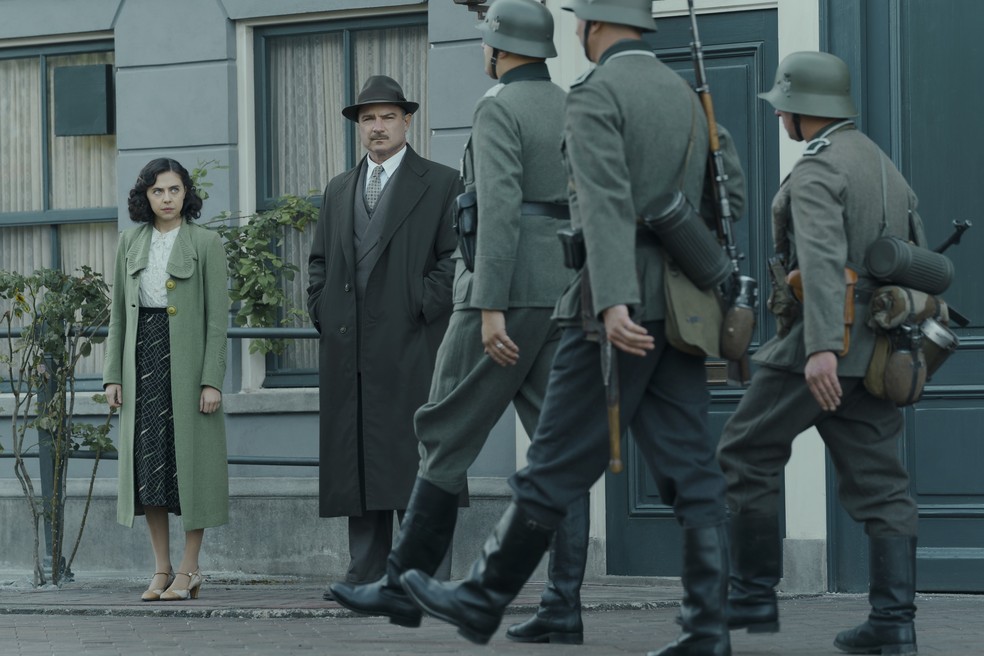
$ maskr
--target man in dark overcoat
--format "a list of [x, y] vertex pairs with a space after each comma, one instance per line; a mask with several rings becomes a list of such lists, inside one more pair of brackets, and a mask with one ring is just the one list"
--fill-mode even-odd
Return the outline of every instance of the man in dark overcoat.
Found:
[[[389, 557], [385, 576], [371, 585], [332, 584], [335, 600], [352, 611], [389, 617], [392, 622], [413, 628], [421, 623], [421, 612], [401, 589], [398, 576], [411, 567], [434, 574], [450, 547], [457, 517], [459, 494], [466, 490], [468, 469], [477, 458], [496, 422], [512, 402], [522, 425], [533, 435], [561, 331], [551, 317], [553, 306], [574, 275], [565, 266], [557, 232], [570, 226], [567, 202], [567, 178], [560, 147], [563, 137], [564, 91], [550, 80], [546, 59], [557, 55], [553, 42], [554, 22], [549, 10], [535, 0], [496, 0], [478, 27], [482, 34], [484, 72], [499, 82], [479, 100], [462, 162], [462, 178], [467, 192], [475, 194], [478, 220], [475, 250], [463, 244], [454, 282], [454, 311], [438, 356], [428, 402], [414, 415], [421, 456], [418, 478], [397, 542]], [[589, 527], [587, 493], [571, 504], [556, 536], [548, 568], [549, 580], [536, 615], [508, 632], [510, 639], [527, 642], [581, 643], [584, 635], [579, 593], [586, 563]]]
[[458, 244], [452, 227], [451, 206], [461, 187], [456, 170], [420, 157], [405, 140], [417, 103], [406, 99], [398, 82], [380, 74], [368, 79], [354, 104], [342, 109], [343, 117], [357, 123], [362, 144], [368, 152], [355, 167], [333, 178], [326, 187], [309, 262], [308, 312], [320, 336], [320, 516], [348, 516], [350, 564], [345, 580], [361, 584], [381, 578], [392, 543], [393, 512], [406, 509], [419, 461], [413, 423], [413, 412], [426, 401], [437, 350], [449, 322], [454, 264], [450, 257]]

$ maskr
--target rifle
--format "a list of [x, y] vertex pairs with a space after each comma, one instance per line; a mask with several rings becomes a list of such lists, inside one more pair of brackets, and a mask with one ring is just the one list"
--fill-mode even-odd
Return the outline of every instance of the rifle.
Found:
[[960, 243], [963, 233], [972, 226], [971, 222], [966, 220], [962, 222], [954, 220], [952, 224], [954, 231], [945, 241], [935, 248], [933, 250], [934, 252], [942, 254], [952, 245], [957, 245]]
[[707, 118], [709, 135], [709, 172], [714, 178], [715, 218], [719, 240], [732, 264], [732, 273], [722, 285], [721, 293], [726, 309], [721, 336], [721, 354], [728, 362], [728, 384], [740, 386], [747, 384], [751, 379], [748, 350], [755, 324], [755, 312], [758, 300], [757, 282], [752, 278], [741, 274], [739, 263], [745, 256], [738, 251], [733, 232], [733, 216], [726, 186], [728, 179], [708, 82], [693, 0], [687, 0], [693, 38], [691, 45], [696, 83], [695, 88]]

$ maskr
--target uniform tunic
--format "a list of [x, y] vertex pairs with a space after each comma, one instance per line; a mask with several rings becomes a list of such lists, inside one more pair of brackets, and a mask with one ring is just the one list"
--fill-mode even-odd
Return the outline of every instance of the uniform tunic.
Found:
[[[752, 515], [775, 515], [778, 511], [779, 482], [795, 436], [815, 425], [830, 451], [840, 478], [838, 492], [846, 510], [873, 535], [916, 535], [916, 506], [907, 493], [908, 477], [898, 455], [898, 441], [903, 429], [902, 413], [889, 401], [875, 398], [863, 387], [863, 377], [874, 348], [875, 333], [866, 325], [867, 302], [873, 283], [862, 267], [868, 245], [881, 236], [897, 236], [925, 244], [922, 224], [916, 212], [916, 195], [878, 146], [855, 128], [852, 120], [832, 123], [817, 135], [781, 186], [773, 202], [774, 237], [778, 252], [802, 272], [804, 299], [801, 316], [786, 335], [774, 338], [760, 348], [753, 360], [760, 365], [736, 411], [726, 424], [719, 448], [719, 458], [729, 483], [728, 502], [734, 512]], [[860, 273], [848, 354], [839, 357], [838, 370], [843, 396], [840, 407], [832, 413], [822, 411], [806, 385], [803, 371], [810, 354], [826, 351], [840, 352], [844, 346], [843, 308], [845, 296], [844, 269], [847, 265]]]
[[[512, 401], [522, 423], [531, 436], [537, 423], [549, 371], [560, 333], [551, 317], [551, 309], [573, 275], [565, 266], [556, 232], [570, 221], [522, 210], [522, 203], [566, 203], [566, 177], [560, 153], [565, 92], [551, 82], [545, 63], [532, 63], [511, 70], [478, 102], [462, 168], [466, 189], [476, 191], [479, 215], [475, 272], [468, 272], [461, 260], [457, 262], [454, 289], [455, 310], [440, 348], [428, 402], [415, 414], [415, 426], [421, 453], [420, 476], [453, 494], [465, 488], [468, 467], [475, 461], [493, 426]], [[504, 311], [507, 333], [520, 349], [518, 364], [502, 367], [485, 355], [481, 335], [481, 309]]]
[[[708, 141], [706, 120], [697, 98], [681, 77], [657, 60], [643, 40], [626, 40], [613, 45], [601, 56], [597, 68], [570, 89], [565, 113], [565, 145], [572, 190], [570, 196], [573, 224], [583, 229], [595, 312], [623, 303], [655, 339], [655, 349], [642, 358], [615, 351], [620, 370], [622, 426], [630, 426], [666, 504], [673, 506], [679, 522], [690, 529], [718, 525], [725, 520], [724, 480], [714, 459], [713, 440], [707, 424], [708, 401], [703, 359], [676, 351], [665, 342], [662, 261], [656, 239], [637, 230], [636, 219], [656, 197], [680, 189], [694, 206], [699, 206], [704, 187]], [[552, 369], [541, 418], [528, 455], [529, 465], [510, 479], [517, 503], [537, 521], [547, 526], [556, 526], [569, 503], [587, 490], [603, 472], [609, 460], [607, 415], [597, 343], [585, 341], [583, 330], [574, 322], [580, 315], [580, 277], [557, 304], [557, 318], [574, 325], [565, 328]]]

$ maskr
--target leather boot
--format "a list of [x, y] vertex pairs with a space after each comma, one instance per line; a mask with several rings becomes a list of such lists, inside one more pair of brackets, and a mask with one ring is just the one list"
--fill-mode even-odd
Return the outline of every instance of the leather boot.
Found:
[[548, 569], [548, 580], [535, 616], [526, 621], [509, 627], [506, 632], [507, 638], [519, 642], [573, 644], [583, 644], [583, 625], [581, 616], [580, 591], [586, 567], [589, 527], [589, 499], [587, 494], [572, 503], [555, 534], [551, 545]]
[[747, 629], [749, 633], [773, 633], [779, 631], [778, 608], [775, 587], [779, 584], [781, 548], [778, 516], [752, 516], [739, 514], [731, 518], [731, 568], [728, 616], [729, 629]]
[[414, 602], [427, 614], [456, 626], [463, 637], [477, 644], [486, 644], [499, 626], [506, 607], [514, 599], [535, 569], [549, 546], [554, 530], [536, 522], [512, 502], [485, 544], [481, 556], [474, 564], [467, 578], [457, 583], [442, 583], [434, 580], [419, 570], [410, 570], [401, 576], [401, 583]]
[[684, 529], [684, 564], [682, 580], [684, 591], [679, 620], [684, 630], [676, 641], [655, 652], [651, 652], [646, 656], [730, 656], [731, 648], [726, 616], [729, 566], [727, 525], [723, 523], [716, 526]]
[[385, 574], [376, 582], [360, 585], [343, 582], [332, 583], [329, 588], [336, 601], [343, 606], [358, 613], [388, 617], [393, 624], [414, 628], [420, 626], [422, 614], [420, 610], [408, 597], [399, 583], [399, 578], [407, 569], [416, 568], [433, 575], [444, 558], [451, 543], [457, 518], [459, 495], [449, 493], [418, 476], [414, 486], [397, 542], [388, 556]]
[[912, 655], [917, 653], [914, 619], [916, 608], [914, 603], [915, 589], [915, 572], [916, 536], [893, 536], [889, 537], [871, 537], [870, 542], [870, 575], [869, 598], [872, 609], [866, 622], [852, 629], [838, 633], [834, 645], [845, 652], [855, 654]]

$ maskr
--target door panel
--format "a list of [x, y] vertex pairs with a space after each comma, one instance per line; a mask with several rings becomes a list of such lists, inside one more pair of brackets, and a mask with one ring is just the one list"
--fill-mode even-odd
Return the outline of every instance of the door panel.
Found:
[[[727, 127], [735, 140], [745, 173], [747, 201], [742, 220], [736, 224], [735, 237], [739, 250], [746, 255], [741, 268], [760, 282], [760, 289], [766, 286], [766, 261], [771, 249], [769, 206], [778, 186], [778, 132], [771, 112], [767, 112], [755, 94], [770, 86], [777, 61], [775, 11], [750, 11], [698, 16], [708, 77], [718, 121]], [[608, 573], [621, 575], [676, 576], [681, 572], [680, 530], [670, 507], [663, 503], [631, 435], [627, 437], [625, 473], [606, 477], [608, 554]], [[658, 20], [659, 31], [649, 39], [659, 58], [693, 84], [694, 76], [689, 46], [691, 39], [689, 17]], [[740, 397], [740, 391], [719, 387], [712, 390], [710, 421], [712, 434], [718, 436]], [[772, 331], [771, 317], [761, 308], [752, 347], [756, 347]], [[658, 108], [654, 108], [654, 120], [658, 120]]]
[[[932, 379], [921, 402], [905, 410], [906, 430], [900, 447], [911, 478], [910, 489], [919, 506], [919, 544], [917, 552], [917, 588], [921, 591], [984, 591], [984, 402], [984, 299], [979, 290], [984, 275], [984, 231], [978, 219], [981, 139], [977, 118], [984, 103], [984, 89], [975, 81], [984, 78], [984, 43], [978, 38], [979, 26], [984, 23], [984, 2], [939, 3], [933, 0], [888, 1], [823, 0], [820, 13], [829, 49], [846, 60], [851, 68], [863, 128], [894, 159], [920, 198], [919, 209], [931, 247], [939, 244], [951, 233], [951, 221], [969, 219], [978, 224], [967, 233], [960, 245], [947, 250], [958, 276], [944, 298], [972, 320], [969, 327], [957, 330], [962, 345]], [[867, 589], [867, 562], [864, 533], [837, 505], [836, 496], [830, 493], [830, 588], [841, 592]]]

